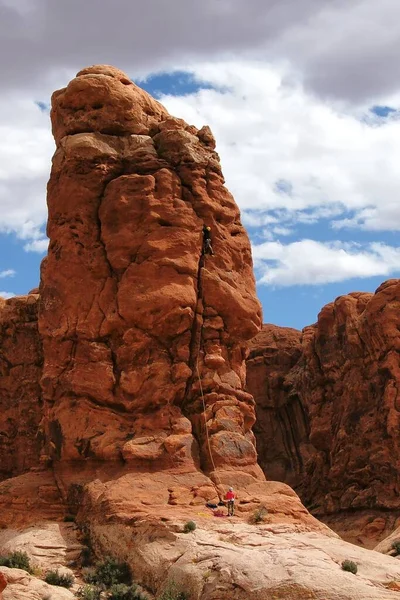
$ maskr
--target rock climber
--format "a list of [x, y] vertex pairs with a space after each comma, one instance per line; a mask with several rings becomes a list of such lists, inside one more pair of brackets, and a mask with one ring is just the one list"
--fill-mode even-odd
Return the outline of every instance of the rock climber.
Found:
[[228, 515], [229, 516], [234, 516], [234, 509], [235, 495], [234, 491], [232, 487], [228, 487], [230, 488], [226, 494], [225, 499], [227, 501]]
[[211, 227], [204, 225], [203, 228], [203, 245], [202, 254], [204, 255], [208, 254], [210, 255], [214, 255], [214, 254], [211, 243]]

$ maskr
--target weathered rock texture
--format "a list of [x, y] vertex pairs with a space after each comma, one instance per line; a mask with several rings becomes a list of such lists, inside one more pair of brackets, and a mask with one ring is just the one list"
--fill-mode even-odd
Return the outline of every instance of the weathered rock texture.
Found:
[[[252, 429], [255, 419], [254, 399], [245, 389], [246, 343], [261, 327], [260, 305], [256, 300], [249, 242], [236, 206], [224, 184], [212, 134], [207, 127], [198, 130], [173, 117], [117, 69], [99, 66], [83, 70], [66, 88], [54, 94], [52, 104], [53, 130], [57, 145], [48, 191], [50, 247], [42, 268], [37, 335], [35, 316], [38, 294], [3, 303], [2, 366], [6, 375], [0, 409], [22, 425], [2, 441], [6, 460], [3, 476], [31, 471], [0, 482], [0, 543], [6, 551], [25, 547], [44, 565], [52, 551], [54, 563], [79, 554], [80, 546], [64, 538], [65, 531], [53, 524], [72, 512], [99, 556], [111, 554], [129, 562], [141, 584], [158, 596], [172, 578], [195, 600], [259, 600], [265, 597], [336, 600], [394, 598], [397, 593], [387, 586], [400, 577], [398, 561], [348, 546], [306, 510], [293, 490], [283, 483], [266, 482], [257, 461]], [[336, 367], [335, 354], [360, 321], [361, 310], [342, 311], [346, 326], [339, 336], [336, 316], [320, 321], [324, 333], [265, 334], [271, 361], [254, 349], [249, 364], [258, 365], [256, 396], [262, 395], [264, 365], [270, 365], [269, 391], [278, 399], [263, 404], [270, 417], [258, 425], [267, 433], [272, 427], [276, 441], [261, 447], [265, 468], [273, 462], [276, 474], [295, 479], [301, 473], [311, 486], [311, 496], [322, 497], [317, 485], [326, 484], [321, 506], [344, 500], [327, 465], [330, 448], [338, 448], [358, 475], [348, 451], [347, 409], [342, 407], [344, 442], [333, 428], [330, 439], [321, 394], [325, 370], [347, 380], [352, 369], [350, 349]], [[40, 600], [49, 593], [48, 586], [20, 571], [2, 568], [8, 584], [4, 598]], [[215, 501], [232, 483], [238, 493], [234, 518], [222, 520], [204, 505], [209, 500]], [[215, 257], [201, 257], [203, 223], [211, 225]], [[361, 562], [357, 578], [339, 569], [346, 557]], [[262, 504], [268, 510], [263, 525], [251, 525], [246, 521]], [[394, 319], [386, 287], [382, 313]], [[194, 534], [184, 534], [183, 525], [194, 518], [198, 524]], [[381, 369], [395, 368], [380, 355]], [[377, 355], [382, 343], [369, 341]], [[60, 590], [57, 597], [70, 598], [71, 592]], [[328, 406], [333, 393], [328, 386], [325, 399]], [[312, 400], [306, 408], [302, 393]]]
[[0, 480], [26, 471], [38, 464], [43, 440], [39, 426], [43, 416], [43, 409], [39, 382], [41, 373], [42, 355], [37, 323], [38, 295], [35, 294], [7, 300], [0, 299]]
[[7, 581], [5, 577], [1, 572], [0, 575], [0, 600], [3, 600], [3, 596], [2, 593], [4, 589], [5, 589], [7, 585]]
[[[399, 440], [400, 388], [400, 280], [390, 280], [381, 285], [375, 293], [351, 293], [322, 308], [317, 324], [306, 328], [301, 333], [268, 325], [254, 340], [248, 361], [248, 387], [257, 399], [257, 431], [260, 461], [265, 471], [293, 484], [306, 504], [313, 507], [314, 515], [368, 509], [377, 509], [397, 512], [400, 508], [400, 445]], [[385, 524], [375, 522], [371, 529], [385, 529]]]
[[[206, 440], [198, 374], [202, 381], [211, 446], [216, 467], [241, 468], [256, 472], [256, 453], [251, 428], [255, 420], [253, 397], [243, 391], [245, 376], [245, 341], [256, 333], [260, 325], [260, 306], [255, 294], [250, 245], [233, 198], [225, 187], [214, 142], [208, 127], [199, 131], [168, 115], [164, 108], [126, 78], [123, 73], [110, 67], [92, 67], [80, 72], [67, 88], [54, 93], [52, 101], [52, 124], [57, 145], [48, 191], [48, 220], [49, 252], [42, 269], [39, 327], [43, 343], [44, 361], [42, 381], [50, 455], [57, 460], [79, 460], [90, 458], [127, 461], [136, 468], [212, 468]], [[203, 222], [212, 226], [215, 257], [201, 259]]]

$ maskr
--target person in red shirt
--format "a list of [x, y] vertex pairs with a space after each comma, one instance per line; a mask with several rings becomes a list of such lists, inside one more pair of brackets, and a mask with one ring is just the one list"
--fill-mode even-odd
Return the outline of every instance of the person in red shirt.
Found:
[[226, 494], [225, 498], [227, 502], [228, 514], [228, 516], [234, 516], [234, 510], [235, 494], [232, 487], [231, 486]]

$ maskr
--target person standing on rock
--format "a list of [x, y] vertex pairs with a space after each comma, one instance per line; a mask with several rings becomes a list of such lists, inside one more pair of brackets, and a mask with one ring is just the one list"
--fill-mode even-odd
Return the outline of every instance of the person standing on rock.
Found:
[[232, 487], [231, 486], [226, 494], [225, 498], [227, 502], [228, 514], [228, 516], [234, 516], [234, 510], [235, 494]]
[[202, 254], [204, 255], [208, 254], [210, 255], [214, 255], [214, 254], [211, 243], [211, 227], [204, 225], [203, 228], [203, 245]]

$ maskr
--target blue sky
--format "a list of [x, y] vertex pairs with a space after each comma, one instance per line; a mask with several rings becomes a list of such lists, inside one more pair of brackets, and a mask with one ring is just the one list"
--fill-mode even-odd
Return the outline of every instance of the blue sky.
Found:
[[[86, 0], [83, 17], [96, 13], [96, 28], [88, 27], [84, 17], [77, 22], [74, 1], [64, 6], [60, 16], [58, 3], [48, 3], [45, 16], [41, 0], [0, 0], [0, 74], [2, 81], [0, 101], [0, 293], [21, 295], [38, 285], [40, 262], [45, 254], [46, 188], [54, 148], [48, 110], [52, 91], [65, 85], [81, 67], [96, 63], [115, 64], [158, 99], [175, 115], [197, 126], [210, 125], [215, 136], [227, 185], [239, 205], [252, 242], [258, 293], [264, 307], [264, 321], [299, 328], [315, 322], [320, 308], [340, 295], [355, 291], [373, 291], [386, 279], [400, 276], [399, 213], [400, 171], [400, 86], [397, 75], [400, 46], [397, 33], [400, 5], [394, 0], [363, 0], [352, 5], [340, 0], [328, 10], [317, 0], [286, 0], [279, 4], [261, 0], [248, 0], [258, 17], [250, 21], [235, 0], [207, 0], [180, 6], [178, 36], [176, 13], [161, 0], [155, 0], [157, 11], [144, 7], [138, 20], [129, 0], [116, 0], [124, 20], [116, 20], [113, 7]], [[74, 30], [74, 44], [67, 32]]]

